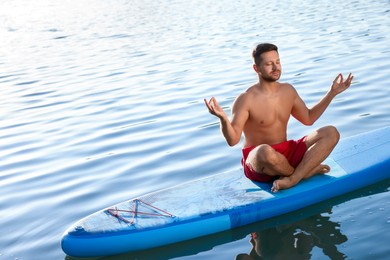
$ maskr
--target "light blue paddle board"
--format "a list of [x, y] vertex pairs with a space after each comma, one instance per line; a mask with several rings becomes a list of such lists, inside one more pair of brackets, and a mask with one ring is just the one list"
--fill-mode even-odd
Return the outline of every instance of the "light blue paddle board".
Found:
[[147, 249], [183, 241], [219, 232], [277, 216], [294, 211], [386, 179], [390, 177], [390, 126], [373, 131], [342, 139], [325, 162], [331, 167], [331, 171], [325, 175], [318, 175], [303, 181], [291, 188], [274, 193], [270, 192], [271, 184], [253, 182], [247, 179], [240, 170], [218, 174], [152, 193], [117, 204], [90, 215], [71, 226], [63, 235], [61, 243], [63, 249], [66, 254], [76, 257], [91, 257], [106, 256]]

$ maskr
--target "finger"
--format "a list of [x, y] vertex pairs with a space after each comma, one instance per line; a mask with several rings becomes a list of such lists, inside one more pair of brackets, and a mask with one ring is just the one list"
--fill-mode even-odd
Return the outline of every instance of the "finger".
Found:
[[215, 97], [211, 97], [213, 98], [211, 99], [213, 104], [213, 106], [218, 106], [218, 102], [216, 101]]
[[212, 109], [210, 104], [211, 100], [208, 102], [207, 99], [204, 99], [205, 104], [211, 113], [211, 111]]
[[336, 78], [334, 79], [333, 83], [339, 83], [339, 79], [341, 75], [342, 74], [338, 74]]
[[206, 98], [204, 98], [204, 102], [207, 107], [208, 107], [208, 102]]
[[349, 86], [351, 83], [353, 78], [352, 73], [349, 73], [348, 77], [346, 81], [346, 84]]
[[350, 73], [348, 77], [349, 79], [350, 84], [351, 83], [353, 78], [352, 73]]

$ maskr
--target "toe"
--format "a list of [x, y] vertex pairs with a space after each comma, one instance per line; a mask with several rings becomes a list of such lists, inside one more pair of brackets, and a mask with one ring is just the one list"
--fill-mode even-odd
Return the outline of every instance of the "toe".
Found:
[[273, 183], [273, 185], [271, 189], [271, 193], [272, 191], [274, 193], [279, 191], [279, 187], [278, 182], [276, 179]]

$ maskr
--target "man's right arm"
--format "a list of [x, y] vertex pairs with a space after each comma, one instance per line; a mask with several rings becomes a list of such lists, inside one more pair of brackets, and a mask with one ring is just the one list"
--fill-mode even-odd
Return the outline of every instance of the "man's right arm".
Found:
[[236, 100], [233, 105], [232, 112], [232, 121], [230, 121], [228, 117], [224, 111], [219, 105], [213, 96], [208, 103], [205, 98], [205, 103], [210, 113], [216, 116], [220, 119], [221, 127], [221, 131], [227, 142], [229, 146], [233, 146], [237, 144], [240, 140], [245, 123], [249, 117], [249, 113], [243, 106], [243, 97], [239, 96]]

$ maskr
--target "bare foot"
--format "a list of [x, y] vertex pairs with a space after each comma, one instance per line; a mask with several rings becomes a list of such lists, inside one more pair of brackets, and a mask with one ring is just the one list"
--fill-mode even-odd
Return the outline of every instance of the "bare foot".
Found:
[[[286, 189], [291, 187], [295, 185], [297, 183], [294, 183], [291, 177], [291, 176], [287, 177], [282, 177], [277, 180], [274, 181], [271, 190], [271, 192], [275, 193], [276, 192], [282, 189]], [[320, 174], [324, 174], [329, 172], [330, 171], [330, 167], [328, 165], [322, 164], [316, 167], [303, 178], [306, 179], [307, 179], [315, 175]]]
[[280, 178], [274, 181], [272, 186], [271, 191], [272, 192], [274, 193], [279, 191], [280, 189], [284, 189], [288, 188], [287, 186], [291, 187], [292, 186], [288, 184], [290, 181], [289, 177], [280, 177]]
[[324, 174], [328, 173], [330, 171], [330, 167], [329, 166], [324, 164], [320, 164], [320, 165], [314, 168], [313, 171], [308, 174], [303, 178], [306, 179], [307, 179], [315, 175]]

